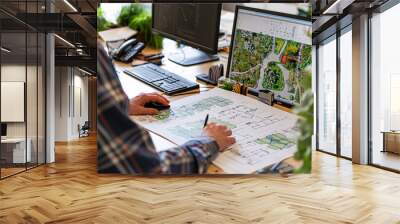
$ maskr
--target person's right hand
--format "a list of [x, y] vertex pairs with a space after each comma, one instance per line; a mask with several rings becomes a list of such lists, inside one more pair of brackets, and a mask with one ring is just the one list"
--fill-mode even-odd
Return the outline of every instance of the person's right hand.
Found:
[[157, 93], [143, 93], [131, 99], [129, 103], [129, 114], [132, 115], [154, 115], [160, 112], [156, 109], [152, 108], [147, 108], [146, 109], [145, 104], [151, 102], [155, 102], [159, 103], [163, 105], [169, 105], [169, 101], [163, 96]]
[[224, 151], [236, 142], [235, 138], [232, 135], [232, 131], [225, 126], [224, 125], [220, 125], [213, 123], [209, 123], [203, 130], [204, 133], [208, 136], [214, 139], [217, 143], [219, 147], [220, 152]]

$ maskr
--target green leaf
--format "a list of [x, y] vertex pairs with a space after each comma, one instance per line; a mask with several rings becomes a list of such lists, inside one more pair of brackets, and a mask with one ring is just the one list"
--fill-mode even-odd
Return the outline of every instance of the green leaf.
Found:
[[129, 5], [122, 8], [119, 16], [117, 20], [119, 25], [124, 26], [128, 26], [132, 29], [136, 30], [138, 33], [138, 39], [144, 42], [148, 46], [158, 49], [162, 48], [163, 39], [161, 36], [153, 34], [152, 29], [152, 18], [150, 14], [146, 11], [142, 5], [133, 3]]
[[297, 106], [293, 110], [299, 117], [297, 124], [300, 134], [297, 143], [297, 150], [294, 156], [295, 159], [302, 161], [302, 166], [295, 171], [295, 173], [311, 173], [311, 159], [312, 161], [311, 154], [312, 156], [311, 149], [314, 117], [313, 118], [314, 104], [313, 95], [310, 89], [304, 93], [301, 102], [301, 104]]

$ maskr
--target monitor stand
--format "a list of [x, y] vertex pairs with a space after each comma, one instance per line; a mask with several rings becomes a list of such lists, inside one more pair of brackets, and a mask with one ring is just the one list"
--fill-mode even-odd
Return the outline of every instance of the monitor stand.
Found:
[[211, 55], [204, 52], [200, 50], [198, 50], [188, 46], [180, 46], [177, 51], [168, 55], [168, 59], [173, 62], [183, 66], [187, 66], [200, 64], [208, 62], [215, 61], [219, 60], [219, 59], [218, 55]]

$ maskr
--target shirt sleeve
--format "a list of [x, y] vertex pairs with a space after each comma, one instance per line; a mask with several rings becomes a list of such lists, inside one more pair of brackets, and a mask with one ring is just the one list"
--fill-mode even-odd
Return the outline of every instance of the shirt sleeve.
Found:
[[149, 133], [136, 123], [129, 117], [128, 110], [129, 101], [128, 98], [123, 90], [117, 74], [111, 61], [103, 49], [100, 49], [102, 45], [98, 43], [98, 62], [97, 66], [98, 80], [97, 90], [98, 98], [98, 132], [97, 136], [98, 146], [98, 173], [105, 173], [146, 174], [186, 174], [203, 173], [207, 171], [208, 166], [218, 153], [218, 146], [214, 140], [207, 137], [200, 137], [187, 142], [183, 145], [160, 152], [156, 151]]
[[218, 147], [215, 141], [207, 137], [202, 137], [190, 141], [181, 146], [164, 151], [160, 152], [161, 165], [162, 173], [171, 174], [181, 173], [182, 174], [190, 174], [197, 173], [201, 174], [206, 172], [209, 164], [214, 160], [218, 153]]

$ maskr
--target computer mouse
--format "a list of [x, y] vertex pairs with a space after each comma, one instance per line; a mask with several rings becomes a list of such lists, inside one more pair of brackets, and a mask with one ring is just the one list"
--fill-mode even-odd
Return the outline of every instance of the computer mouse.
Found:
[[164, 105], [160, 103], [156, 102], [149, 102], [145, 104], [144, 107], [147, 108], [153, 108], [158, 110], [162, 110], [169, 109], [170, 107], [170, 105]]

